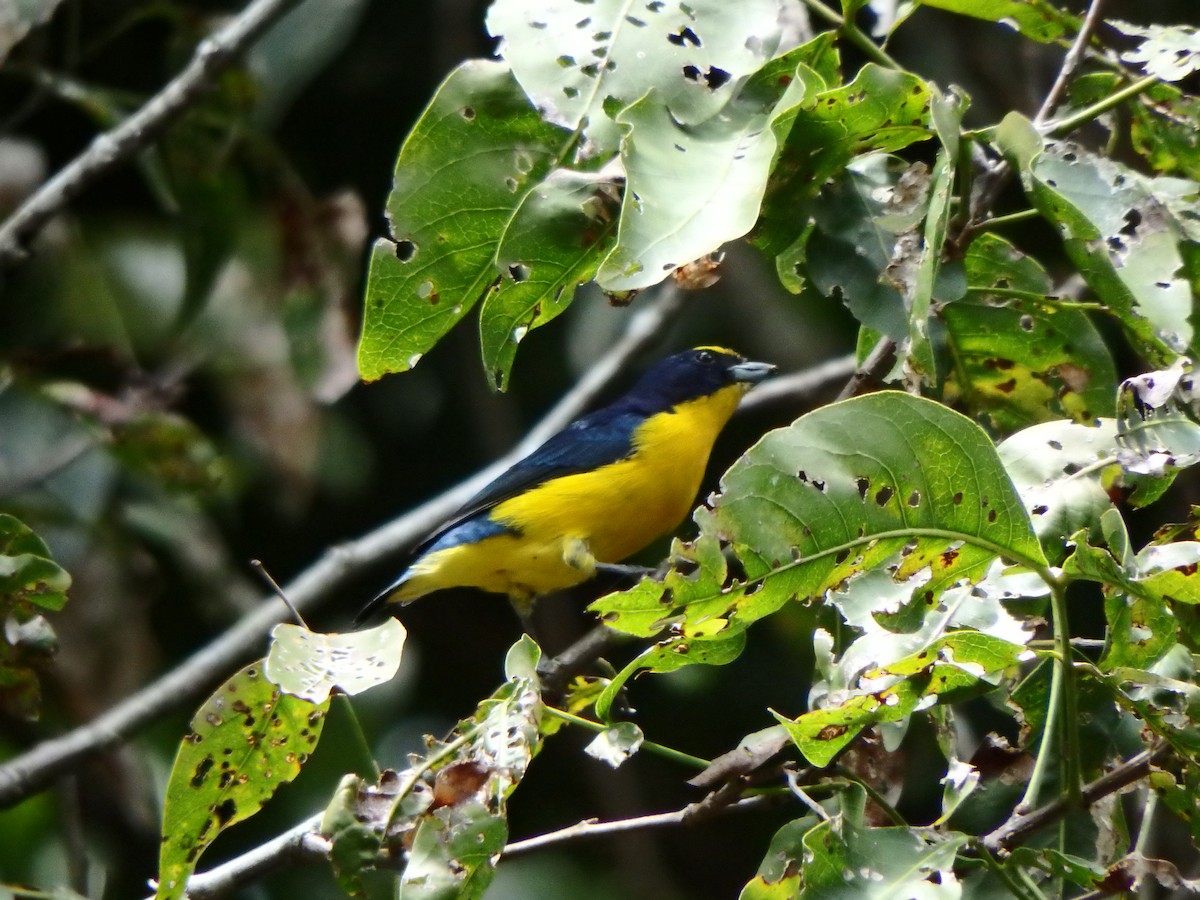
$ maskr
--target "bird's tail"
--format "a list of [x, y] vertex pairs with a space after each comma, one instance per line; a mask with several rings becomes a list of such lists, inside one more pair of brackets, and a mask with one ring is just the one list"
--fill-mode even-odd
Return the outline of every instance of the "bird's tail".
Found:
[[411, 583], [416, 573], [410, 569], [398, 579], [367, 603], [354, 619], [354, 626], [358, 627], [371, 619], [389, 603], [396, 603], [405, 604], [415, 599], [424, 592], [415, 589]]

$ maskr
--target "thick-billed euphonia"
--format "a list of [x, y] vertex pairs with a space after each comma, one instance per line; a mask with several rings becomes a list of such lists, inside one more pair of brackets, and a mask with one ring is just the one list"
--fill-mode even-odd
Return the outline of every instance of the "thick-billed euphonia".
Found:
[[440, 589], [465, 586], [508, 595], [516, 608], [526, 614], [536, 596], [584, 582], [594, 575], [598, 564], [618, 563], [678, 526], [692, 508], [716, 438], [747, 391], [775, 370], [770, 364], [748, 361], [733, 351], [718, 347], [700, 347], [672, 355], [648, 370], [631, 391], [608, 406], [576, 420], [492, 482], [417, 548], [416, 556], [405, 572], [363, 611], [364, 616], [384, 601], [406, 603]]

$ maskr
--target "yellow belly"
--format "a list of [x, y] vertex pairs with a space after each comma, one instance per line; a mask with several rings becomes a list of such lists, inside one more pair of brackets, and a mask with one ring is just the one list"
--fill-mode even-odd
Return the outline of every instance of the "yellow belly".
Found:
[[677, 527], [687, 515], [699, 489], [713, 443], [745, 391], [744, 385], [733, 385], [710, 396], [677, 406], [672, 412], [651, 417], [635, 432], [632, 456], [592, 471], [555, 478], [496, 506], [489, 518], [517, 530], [429, 554], [412, 565], [407, 579], [393, 597], [403, 602], [446, 587], [468, 586], [525, 599], [581, 583], [592, 576], [595, 562], [618, 563]]

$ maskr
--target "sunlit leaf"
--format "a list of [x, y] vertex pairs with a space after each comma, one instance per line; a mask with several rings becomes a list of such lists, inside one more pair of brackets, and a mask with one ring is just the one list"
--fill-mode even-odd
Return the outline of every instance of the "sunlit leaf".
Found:
[[918, 709], [926, 708], [937, 702], [953, 702], [972, 690], [992, 684], [1000, 673], [1014, 665], [1025, 652], [1023, 646], [971, 631], [950, 633], [926, 649], [895, 663], [866, 672], [853, 688], [828, 695], [823, 706], [792, 719], [776, 714], [776, 718], [788, 731], [793, 741], [812, 765], [825, 766], [868, 725], [899, 721]]
[[324, 703], [335, 688], [352, 696], [392, 679], [398, 671], [407, 631], [397, 619], [389, 618], [379, 626], [344, 634], [325, 634], [287, 623], [280, 623], [271, 630], [272, 641], [264, 665], [265, 676], [287, 694], [316, 703]]
[[166, 792], [159, 869], [158, 900], [184, 897], [187, 881], [203, 851], [222, 830], [255, 814], [281, 785], [294, 779], [320, 739], [328, 703], [316, 704], [281, 692], [262, 675], [262, 662], [250, 664], [222, 685], [198, 710], [177, 753]]
[[606, 291], [638, 290], [660, 282], [676, 268], [713, 251], [726, 242], [747, 234], [755, 224], [777, 146], [774, 121], [824, 87], [818, 75], [798, 60], [807, 54], [802, 47], [754, 75], [719, 115], [695, 125], [679, 121], [655, 91], [648, 92], [616, 117], [627, 133], [622, 156], [628, 181], [616, 246], [599, 271], [597, 280]]
[[1121, 54], [1122, 60], [1139, 66], [1147, 74], [1168, 82], [1178, 81], [1200, 69], [1200, 30], [1190, 25], [1161, 25], [1154, 23], [1139, 25], [1115, 19], [1109, 19], [1105, 22], [1126, 35], [1143, 38], [1138, 46]]
[[1114, 161], [1067, 142], [1056, 142], [1042, 149], [1030, 125], [1011, 113], [997, 134], [1006, 153], [1020, 171], [1028, 197], [1046, 219], [1058, 227], [1068, 253], [1086, 282], [1111, 309], [1154, 361], [1167, 362], [1186, 350], [1192, 339], [1190, 286], [1184, 275], [1184, 261], [1178, 245], [1182, 231], [1168, 209], [1139, 174]]
[[985, 233], [974, 240], [964, 260], [969, 294], [965, 300], [946, 305], [941, 314], [947, 328], [953, 362], [952, 383], [973, 411], [1003, 434], [1054, 417], [1069, 417], [1085, 423], [1100, 416], [1111, 416], [1116, 385], [1115, 365], [1099, 333], [1083, 311], [1060, 307], [1057, 297], [1051, 296], [1048, 276], [1036, 260], [1023, 254], [999, 236]]
[[500, 0], [490, 6], [487, 21], [489, 33], [502, 39], [500, 51], [534, 104], [547, 110], [548, 118], [571, 130], [578, 129], [592, 146], [583, 150], [603, 155], [616, 150], [621, 134], [612, 116], [652, 89], [679, 124], [694, 125], [710, 118], [726, 105], [742, 78], [754, 72], [774, 55], [780, 39], [778, 8], [772, 0], [749, 0], [733, 5], [716, 0], [695, 0], [691, 3], [628, 3], [621, 0], [594, 0], [583, 7], [574, 0], [548, 0], [533, 7], [518, 0]]
[[501, 277], [495, 258], [526, 192], [546, 176], [572, 138], [570, 134], [542, 120], [503, 63], [469, 60], [447, 78], [405, 142], [398, 159], [388, 209], [393, 240], [378, 240], [373, 251], [367, 285], [363, 334], [359, 349], [359, 371], [366, 380], [411, 368]]
[[1043, 43], [1055, 41], [1071, 30], [1073, 20], [1053, 5], [1043, 0], [918, 0], [919, 4], [999, 23], [1015, 29], [1024, 36]]
[[619, 767], [640, 749], [644, 739], [641, 729], [631, 722], [621, 722], [613, 725], [603, 731], [585, 747], [585, 751], [589, 756], [606, 763], [613, 768]]

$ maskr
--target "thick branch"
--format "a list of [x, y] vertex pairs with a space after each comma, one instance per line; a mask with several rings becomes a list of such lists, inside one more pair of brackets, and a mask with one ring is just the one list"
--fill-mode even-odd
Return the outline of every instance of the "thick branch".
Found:
[[96, 136], [86, 150], [44, 184], [16, 210], [0, 228], [0, 271], [26, 258], [28, 244], [52, 216], [101, 175], [147, 146], [171, 123], [213, 88], [217, 76], [239, 59], [258, 38], [300, 0], [254, 0], [237, 16], [212, 36], [200, 42], [187, 66], [142, 107], [113, 129]]
[[1169, 745], [1164, 742], [1153, 748], [1137, 754], [1083, 787], [1081, 791], [1078, 807], [1062, 797], [1025, 815], [1014, 815], [983, 839], [983, 845], [989, 852], [1002, 852], [1012, 849], [1033, 833], [1062, 818], [1074, 808], [1085, 808], [1149, 775], [1151, 765], [1169, 754]]
[[[493, 478], [567, 424], [588, 406], [627, 362], [652, 344], [680, 304], [677, 292], [668, 287], [659, 299], [632, 315], [626, 333], [511, 453], [471, 478], [361, 538], [331, 549], [283, 589], [302, 614], [315, 608], [358, 571], [385, 560], [423, 537]], [[87, 724], [61, 736], [46, 741], [0, 766], [0, 809], [17, 803], [84, 758], [113, 746], [167, 712], [197, 700], [224, 674], [233, 670], [264, 646], [268, 629], [289, 615], [276, 598], [270, 596], [235, 624], [227, 632], [164, 675]]]

